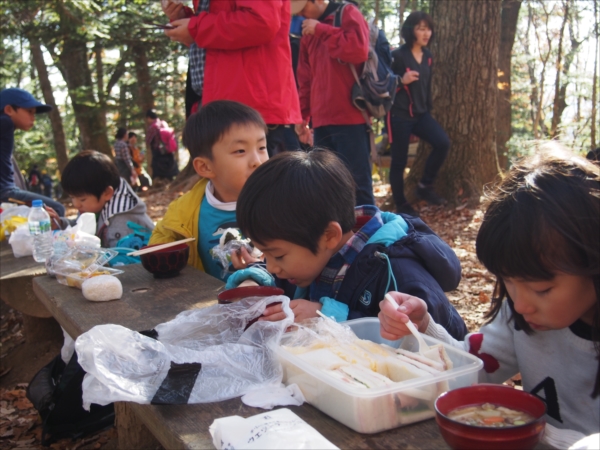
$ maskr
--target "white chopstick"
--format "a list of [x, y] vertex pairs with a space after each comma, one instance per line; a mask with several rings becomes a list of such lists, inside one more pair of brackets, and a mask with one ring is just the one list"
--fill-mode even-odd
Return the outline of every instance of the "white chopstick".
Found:
[[174, 246], [184, 243], [192, 241], [196, 239], [195, 237], [185, 238], [187, 239], [180, 240], [151, 247], [143, 249], [128, 253], [127, 256], [137, 256], [157, 251]]

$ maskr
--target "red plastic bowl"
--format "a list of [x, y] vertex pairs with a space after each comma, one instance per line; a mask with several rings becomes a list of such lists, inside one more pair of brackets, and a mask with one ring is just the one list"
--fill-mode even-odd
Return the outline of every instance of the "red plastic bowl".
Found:
[[[526, 392], [506, 386], [489, 384], [479, 384], [446, 392], [437, 398], [435, 404], [437, 422], [444, 440], [454, 449], [492, 450], [517, 449], [533, 449], [542, 437], [545, 426], [545, 419], [546, 407], [544, 402], [538, 398]], [[492, 428], [463, 424], [448, 418], [447, 414], [456, 408], [479, 404], [488, 403], [526, 412], [535, 418], [532, 422], [518, 426], [502, 428]]]
[[284, 290], [278, 287], [262, 286], [243, 286], [224, 291], [218, 294], [218, 303], [223, 304], [232, 303], [243, 298], [252, 297], [262, 297], [278, 295], [284, 295]]
[[[187, 265], [189, 254], [189, 247], [186, 242], [181, 244], [153, 252], [140, 255], [141, 263], [146, 270], [153, 274], [155, 278], [167, 278], [175, 276]], [[153, 247], [155, 245], [146, 246], [139, 250]]]

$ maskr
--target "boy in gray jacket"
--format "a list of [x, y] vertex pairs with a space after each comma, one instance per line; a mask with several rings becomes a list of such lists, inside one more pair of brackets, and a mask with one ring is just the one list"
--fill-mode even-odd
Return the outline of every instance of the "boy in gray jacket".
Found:
[[130, 220], [153, 231], [154, 223], [146, 213], [146, 205], [135, 193], [126, 181], [120, 177], [117, 167], [108, 156], [93, 150], [87, 150], [81, 152], [69, 161], [63, 172], [61, 182], [64, 192], [70, 196], [74, 206], [80, 214], [90, 211], [96, 215], [97, 225], [96, 234], [101, 240], [103, 247], [115, 247], [119, 239], [133, 232], [127, 225]]

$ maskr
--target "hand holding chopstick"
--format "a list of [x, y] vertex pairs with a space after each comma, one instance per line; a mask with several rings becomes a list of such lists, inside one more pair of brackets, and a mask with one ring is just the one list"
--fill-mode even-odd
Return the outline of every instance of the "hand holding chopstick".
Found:
[[422, 299], [406, 294], [398, 292], [386, 293], [384, 300], [380, 304], [380, 312], [378, 316], [380, 320], [381, 327], [380, 332], [385, 339], [394, 340], [398, 339], [412, 332], [411, 327], [416, 331], [426, 329], [429, 322], [429, 315], [427, 311], [427, 305]]

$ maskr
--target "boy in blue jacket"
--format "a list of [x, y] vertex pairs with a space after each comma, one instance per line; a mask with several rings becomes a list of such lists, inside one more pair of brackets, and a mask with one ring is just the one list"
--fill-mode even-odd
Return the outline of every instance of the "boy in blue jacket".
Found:
[[[355, 190], [353, 178], [343, 162], [329, 150], [316, 149], [308, 153], [300, 152], [283, 153], [264, 163], [249, 177], [240, 194], [237, 205], [237, 221], [240, 229], [265, 256], [265, 265], [254, 263], [245, 250], [239, 257], [251, 266], [232, 275], [226, 285], [231, 288], [250, 278], [260, 284], [275, 284], [283, 288], [292, 301], [290, 305], [297, 321], [317, 316], [317, 311], [341, 321], [367, 316], [376, 317], [379, 312], [379, 303], [388, 291], [395, 290], [425, 299], [432, 317], [457, 339], [462, 339], [467, 332], [465, 323], [443, 293], [456, 288], [460, 280], [460, 264], [452, 249], [418, 218], [381, 211], [373, 205], [355, 207]], [[276, 321], [285, 317], [279, 304], [267, 308], [260, 320]]]

